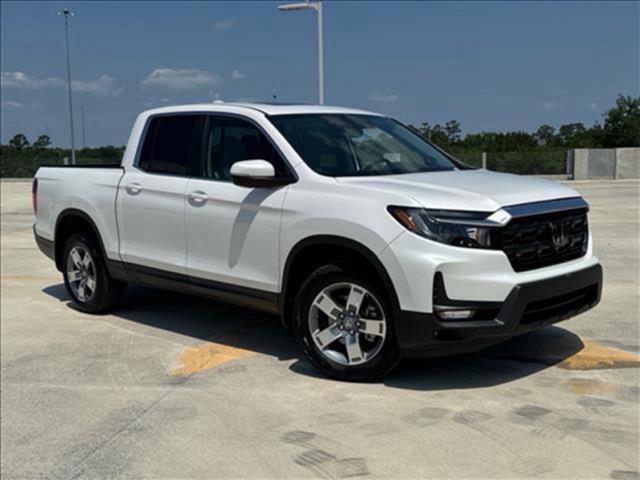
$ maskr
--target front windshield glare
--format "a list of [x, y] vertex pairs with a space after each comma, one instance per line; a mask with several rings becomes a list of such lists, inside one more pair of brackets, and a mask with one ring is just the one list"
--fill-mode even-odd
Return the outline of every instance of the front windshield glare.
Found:
[[327, 114], [273, 115], [271, 120], [309, 167], [319, 174], [336, 177], [351, 176], [385, 175], [452, 170], [456, 167], [447, 157], [420, 137], [394, 120], [384, 117], [363, 115]]

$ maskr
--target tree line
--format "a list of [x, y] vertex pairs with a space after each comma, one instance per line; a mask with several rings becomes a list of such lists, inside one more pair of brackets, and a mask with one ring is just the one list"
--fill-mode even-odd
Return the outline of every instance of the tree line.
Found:
[[636, 98], [629, 96], [619, 95], [614, 106], [604, 113], [603, 123], [595, 122], [590, 128], [581, 123], [570, 123], [561, 125], [558, 129], [548, 124], [541, 125], [535, 132], [516, 131], [508, 132], [485, 132], [469, 134], [462, 137], [460, 124], [454, 120], [448, 121], [444, 125], [424, 123], [419, 126], [412, 126], [413, 129], [439, 146], [454, 153], [458, 151], [479, 152], [517, 152], [547, 149], [602, 148], [640, 147], [640, 97]]
[[[409, 125], [413, 130], [462, 160], [475, 165], [479, 164], [481, 152], [489, 152], [489, 168], [518, 173], [564, 173], [565, 166], [564, 162], [566, 150], [577, 148], [597, 148], [640, 147], [640, 97], [619, 95], [614, 106], [603, 113], [603, 121], [586, 127], [583, 123], [567, 123], [557, 128], [546, 124], [542, 125], [534, 132], [519, 131], [470, 133], [462, 136], [461, 125], [455, 120], [440, 124], [423, 123], [419, 126]], [[62, 164], [70, 155], [70, 150], [51, 146], [52, 142], [48, 135], [40, 135], [31, 143], [24, 134], [18, 133], [11, 138], [7, 144], [0, 145], [1, 176], [31, 176], [40, 164]], [[76, 151], [77, 162], [82, 164], [99, 163], [120, 163], [125, 146], [103, 146], [94, 148], [84, 148]], [[523, 159], [531, 159], [525, 166]]]

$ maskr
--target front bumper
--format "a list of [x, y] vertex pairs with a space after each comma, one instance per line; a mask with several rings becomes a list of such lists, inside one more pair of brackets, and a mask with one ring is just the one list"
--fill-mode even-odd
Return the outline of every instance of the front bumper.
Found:
[[504, 301], [498, 304], [497, 317], [486, 320], [472, 320], [449, 322], [438, 319], [435, 314], [400, 310], [396, 317], [396, 334], [400, 348], [405, 357], [446, 355], [474, 351], [535, 328], [565, 320], [592, 308], [599, 302], [602, 288], [602, 267], [597, 264], [585, 269], [542, 280], [515, 285]]

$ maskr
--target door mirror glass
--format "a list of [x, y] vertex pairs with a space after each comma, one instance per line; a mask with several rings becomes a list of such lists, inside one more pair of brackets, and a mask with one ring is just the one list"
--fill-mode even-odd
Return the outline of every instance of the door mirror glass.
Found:
[[284, 184], [283, 179], [276, 177], [274, 166], [266, 160], [257, 159], [255, 160], [244, 160], [233, 163], [230, 170], [230, 173], [233, 183], [239, 186], [254, 188], [265, 188], [272, 187]]

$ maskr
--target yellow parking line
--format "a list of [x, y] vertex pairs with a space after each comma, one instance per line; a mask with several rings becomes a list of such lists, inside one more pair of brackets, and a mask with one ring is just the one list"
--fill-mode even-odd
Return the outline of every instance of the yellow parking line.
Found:
[[216, 343], [206, 343], [201, 345], [184, 349], [180, 358], [180, 366], [172, 370], [173, 377], [186, 377], [198, 372], [210, 369], [231, 361], [252, 356], [256, 354], [256, 352], [244, 349]]
[[584, 348], [575, 354], [562, 361], [558, 366], [562, 368], [573, 370], [580, 370], [603, 369], [615, 368], [636, 367], [640, 366], [640, 356], [633, 353], [605, 346], [592, 340], [583, 340]]

